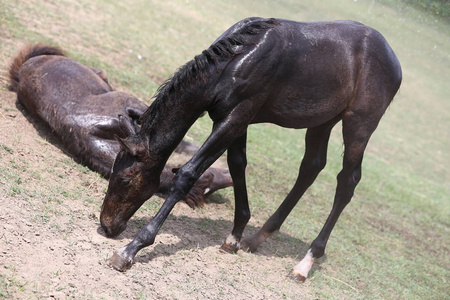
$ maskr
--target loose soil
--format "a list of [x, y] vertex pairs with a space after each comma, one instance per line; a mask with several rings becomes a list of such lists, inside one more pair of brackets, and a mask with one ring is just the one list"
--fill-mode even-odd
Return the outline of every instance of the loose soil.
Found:
[[[16, 94], [6, 90], [6, 76], [2, 75], [0, 94], [0, 291], [5, 298], [74, 299], [256, 299], [309, 298], [309, 282], [299, 285], [286, 276], [298, 259], [297, 255], [306, 252], [307, 245], [292, 237], [281, 233], [269, 241], [255, 254], [240, 252], [234, 255], [219, 252], [219, 246], [232, 228], [233, 213], [232, 196], [230, 189], [212, 196], [212, 200], [205, 208], [192, 210], [185, 203], [179, 203], [164, 225], [154, 244], [138, 253], [135, 263], [129, 271], [121, 273], [110, 268], [106, 262], [114, 251], [128, 243], [143, 225], [147, 223], [163, 200], [154, 196], [130, 221], [127, 230], [114, 240], [105, 237], [98, 220], [101, 205], [108, 182], [93, 172], [77, 164], [62, 150], [59, 141], [46, 126], [32, 116], [17, 103]], [[254, 232], [263, 220], [250, 222], [246, 232]], [[8, 60], [4, 58], [3, 71], [7, 68]]]

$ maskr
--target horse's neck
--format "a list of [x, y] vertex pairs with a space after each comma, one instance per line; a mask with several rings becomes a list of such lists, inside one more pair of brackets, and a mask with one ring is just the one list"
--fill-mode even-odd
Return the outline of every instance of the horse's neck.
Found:
[[[199, 65], [197, 65], [197, 59], [188, 63], [178, 71], [168, 82], [161, 86], [155, 101], [146, 112], [143, 117], [145, 119], [140, 133], [148, 136], [150, 154], [151, 153], [168, 157], [173, 152], [189, 129], [194, 123], [210, 106], [213, 97], [209, 88], [213, 86], [212, 81], [216, 80], [216, 66], [205, 59], [204, 64], [201, 69]], [[192, 73], [192, 69], [197, 71]]]
[[181, 141], [189, 129], [205, 110], [207, 106], [206, 104], [202, 104], [201, 102], [204, 97], [201, 97], [192, 101], [188, 99], [178, 99], [176, 104], [167, 101], [158, 107], [158, 111], [153, 112], [149, 117], [155, 119], [147, 121], [152, 122], [150, 126], [144, 129], [144, 134], [148, 136], [150, 154], [151, 152], [164, 157], [169, 157]]

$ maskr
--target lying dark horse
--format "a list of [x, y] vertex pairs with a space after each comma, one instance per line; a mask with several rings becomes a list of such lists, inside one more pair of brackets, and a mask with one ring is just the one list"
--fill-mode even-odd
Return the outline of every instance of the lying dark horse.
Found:
[[[14, 60], [10, 68], [10, 89], [17, 92], [19, 102], [23, 105], [32, 113], [38, 116], [61, 138], [65, 150], [81, 163], [106, 177], [110, 176], [114, 160], [120, 149], [116, 136], [123, 138], [137, 134], [139, 129], [138, 123], [141, 115], [148, 108], [145, 104], [134, 97], [120, 92], [114, 91], [108, 81], [105, 73], [101, 70], [87, 67], [78, 62], [65, 57], [63, 52], [58, 48], [41, 45], [32, 45], [24, 48]], [[185, 199], [190, 206], [203, 205], [206, 196], [218, 189], [232, 185], [231, 178], [227, 170], [211, 168], [199, 180]], [[169, 192], [174, 174], [171, 166], [166, 166], [161, 175], [161, 183], [157, 192], [163, 195]], [[192, 153], [197, 151], [196, 147], [183, 140], [178, 149]]]
[[[121, 141], [122, 147], [115, 161], [101, 215], [101, 223], [105, 230], [114, 235], [120, 232], [130, 213], [114, 203], [129, 203], [128, 210], [134, 211], [157, 190], [159, 177], [167, 159], [195, 120], [206, 110], [214, 123], [212, 133], [193, 158], [178, 170], [172, 190], [159, 211], [129, 244], [114, 253], [109, 263], [116, 269], [124, 270], [130, 267], [137, 252], [144, 247], [152, 244], [159, 229], [176, 203], [184, 197], [197, 179], [224, 151], [228, 149], [228, 164], [234, 184], [235, 200], [234, 227], [221, 248], [232, 253], [240, 248], [254, 251], [268, 237], [278, 230], [295, 205], [326, 164], [327, 146], [331, 130], [342, 119], [344, 145], [343, 166], [337, 178], [337, 188], [332, 210], [323, 228], [303, 259], [291, 272], [300, 281], [304, 281], [315, 259], [323, 256], [328, 239], [343, 209], [350, 201], [361, 176], [361, 166], [365, 149], [370, 137], [400, 86], [402, 76], [400, 65], [393, 51], [379, 32], [359, 23], [348, 21], [326, 22], [295, 22], [286, 20], [251, 18], [239, 22], [226, 31], [206, 50], [178, 70], [170, 80], [160, 87], [155, 100], [142, 117], [142, 131]], [[296, 184], [278, 209], [256, 234], [240, 242], [245, 227], [250, 217], [245, 178], [246, 158], [246, 138], [248, 124], [268, 122], [289, 128], [307, 128], [305, 152]]]

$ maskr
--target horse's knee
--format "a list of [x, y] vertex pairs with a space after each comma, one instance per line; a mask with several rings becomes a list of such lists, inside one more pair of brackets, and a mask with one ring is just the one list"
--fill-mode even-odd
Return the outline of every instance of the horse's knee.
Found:
[[237, 211], [236, 210], [236, 214], [238, 214], [241, 222], [245, 222], [246, 223], [250, 220], [251, 216], [250, 210], [247, 208], [242, 208], [241, 210]]
[[321, 157], [319, 156], [312, 160], [311, 165], [312, 165], [311, 167], [318, 173], [324, 169], [326, 165], [327, 161], [326, 162], [326, 157]]
[[355, 186], [359, 183], [362, 177], [362, 175], [361, 168], [358, 168], [354, 170], [352, 175], [354, 184], [355, 184]]
[[360, 167], [358, 167], [350, 171], [344, 170], [343, 170], [339, 173], [337, 177], [338, 183], [344, 186], [349, 187], [354, 189], [356, 186], [360, 181], [362, 177], [362, 172]]
[[190, 168], [185, 168], [183, 167], [178, 170], [176, 176], [175, 174], [174, 183], [172, 189], [176, 189], [177, 190], [184, 195], [188, 193], [191, 188], [194, 184], [197, 179], [196, 173]]
[[306, 173], [307, 174], [311, 174], [314, 176], [316, 176], [325, 168], [326, 164], [326, 158], [321, 158], [323, 157], [315, 156], [317, 157], [309, 158], [305, 158], [302, 162], [301, 167], [301, 171]]

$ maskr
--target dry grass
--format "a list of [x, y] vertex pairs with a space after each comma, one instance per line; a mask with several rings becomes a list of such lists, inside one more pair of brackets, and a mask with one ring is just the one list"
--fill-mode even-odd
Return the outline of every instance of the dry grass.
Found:
[[[335, 177], [341, 165], [342, 144], [338, 125], [331, 137], [328, 165], [283, 226], [281, 233], [264, 245], [258, 254], [221, 255], [216, 249], [230, 229], [233, 212], [231, 191], [225, 191], [214, 197], [217, 202], [201, 210], [191, 211], [182, 205], [178, 206], [163, 228], [156, 244], [138, 255], [136, 265], [124, 275], [105, 266], [105, 260], [113, 250], [125, 244], [159, 207], [160, 199], [149, 201], [138, 213], [126, 233], [116, 240], [105, 239], [98, 231], [98, 212], [107, 182], [95, 174], [76, 164], [61, 151], [55, 139], [15, 104], [15, 95], [6, 91], [5, 75], [0, 76], [0, 298], [82, 298], [182, 299], [231, 297], [261, 299], [333, 298], [344, 299], [448, 298], [449, 262], [449, 185], [450, 145], [449, 126], [450, 114], [448, 38], [449, 25], [434, 16], [396, 2], [352, 1], [282, 1], [201, 2], [197, 1], [23, 1], [7, 0], [0, 3], [0, 60], [3, 72], [11, 58], [22, 45], [31, 42], [46, 42], [60, 46], [81, 62], [107, 70], [111, 82], [121, 90], [134, 94], [148, 103], [158, 85], [177, 68], [209, 45], [221, 32], [240, 19], [256, 15], [302, 20], [335, 19], [354, 19], [376, 28], [383, 33], [398, 55], [403, 67], [404, 81], [399, 94], [374, 135], [366, 154], [362, 181], [353, 200], [344, 213], [330, 239], [327, 256], [319, 261], [306, 284], [299, 286], [285, 277], [290, 268], [303, 254], [320, 229], [330, 209], [335, 187]], [[303, 132], [281, 129], [270, 124], [250, 128], [248, 180], [253, 217], [246, 233], [256, 230], [272, 212], [293, 184], [303, 151]], [[189, 131], [189, 137], [199, 144], [210, 132], [210, 121], [204, 117]]]

